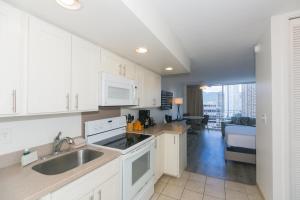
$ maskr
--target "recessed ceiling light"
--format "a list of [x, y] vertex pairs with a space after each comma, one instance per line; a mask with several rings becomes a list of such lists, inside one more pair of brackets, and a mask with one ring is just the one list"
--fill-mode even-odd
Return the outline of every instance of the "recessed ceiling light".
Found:
[[147, 48], [141, 47], [140, 47], [136, 49], [136, 52], [142, 54], [144, 54], [148, 52]]
[[164, 69], [167, 71], [172, 71], [174, 69], [172, 67], [168, 67]]
[[57, 3], [61, 6], [67, 9], [73, 10], [77, 10], [81, 8], [81, 4], [80, 4], [79, 0], [56, 0]]

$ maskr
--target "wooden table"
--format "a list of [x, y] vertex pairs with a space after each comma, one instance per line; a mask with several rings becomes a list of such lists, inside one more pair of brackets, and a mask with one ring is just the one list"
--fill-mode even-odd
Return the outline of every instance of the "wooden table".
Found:
[[186, 116], [182, 118], [185, 120], [201, 120], [205, 118], [202, 116]]

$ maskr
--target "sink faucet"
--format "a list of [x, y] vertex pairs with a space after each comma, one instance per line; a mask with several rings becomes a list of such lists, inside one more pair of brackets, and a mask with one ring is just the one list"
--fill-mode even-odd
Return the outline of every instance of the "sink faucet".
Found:
[[70, 145], [70, 144], [74, 144], [74, 140], [73, 139], [69, 137], [65, 137], [61, 139], [60, 138], [62, 133], [60, 131], [57, 136], [55, 138], [53, 144], [53, 154], [57, 154], [57, 153], [61, 152], [61, 147], [64, 142], [65, 142]]

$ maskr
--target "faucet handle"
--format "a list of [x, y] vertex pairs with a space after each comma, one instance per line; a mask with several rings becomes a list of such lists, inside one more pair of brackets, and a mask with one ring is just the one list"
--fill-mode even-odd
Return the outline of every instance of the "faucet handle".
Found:
[[55, 141], [60, 140], [60, 138], [62, 134], [61, 130], [55, 138]]

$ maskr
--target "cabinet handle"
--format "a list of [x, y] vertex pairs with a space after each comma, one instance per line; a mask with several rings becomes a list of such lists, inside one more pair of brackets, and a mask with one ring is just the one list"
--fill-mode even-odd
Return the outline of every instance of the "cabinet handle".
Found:
[[126, 76], [126, 66], [124, 64], [123, 69], [123, 75]]
[[101, 200], [102, 198], [102, 191], [101, 190], [99, 191], [98, 192], [99, 199], [97, 200]]
[[119, 75], [122, 75], [122, 66], [123, 65], [119, 64]]
[[157, 140], [155, 140], [155, 149], [157, 149]]
[[173, 136], [174, 138], [174, 145], [175, 143], [175, 136]]
[[66, 109], [69, 110], [69, 105], [70, 95], [68, 93], [66, 96]]
[[16, 89], [13, 89], [12, 94], [12, 100], [13, 104], [12, 109], [13, 113], [16, 113]]
[[79, 106], [79, 95], [77, 93], [75, 97], [76, 104], [75, 108], [76, 106], [76, 110], [78, 110]]

